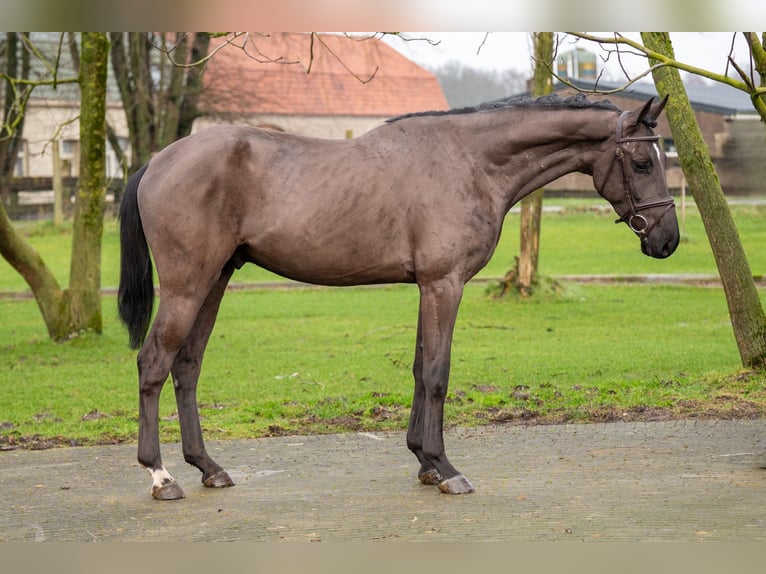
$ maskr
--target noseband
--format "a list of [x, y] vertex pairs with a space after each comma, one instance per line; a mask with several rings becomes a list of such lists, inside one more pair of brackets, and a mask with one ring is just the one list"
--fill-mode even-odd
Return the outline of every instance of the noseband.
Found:
[[665, 212], [675, 206], [671, 195], [665, 198], [643, 202], [638, 202], [633, 183], [633, 179], [629, 177], [630, 169], [629, 160], [622, 145], [627, 142], [646, 141], [651, 141], [655, 142], [660, 139], [660, 135], [623, 137], [623, 121], [631, 112], [626, 110], [620, 114], [617, 124], [615, 142], [617, 146], [616, 153], [610, 164], [599, 193], [603, 195], [602, 191], [607, 182], [613, 168], [618, 159], [622, 171], [623, 187], [628, 206], [628, 210], [617, 219], [615, 223], [626, 222], [632, 231], [639, 235], [646, 235], [654, 224], [661, 218], [664, 212], [650, 225], [646, 217], [637, 212], [659, 206], [667, 206]]

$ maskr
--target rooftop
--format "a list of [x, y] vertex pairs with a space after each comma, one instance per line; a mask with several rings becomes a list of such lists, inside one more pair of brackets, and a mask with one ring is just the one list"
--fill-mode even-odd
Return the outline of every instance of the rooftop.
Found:
[[[730, 86], [718, 82], [705, 85], [687, 85], [686, 90], [692, 107], [696, 110], [728, 115], [748, 115], [756, 113], [749, 95]], [[620, 92], [620, 96], [644, 100], [651, 96], [658, 97], [656, 89], [652, 82], [636, 82], [626, 89]], [[609, 91], [621, 88], [621, 84], [599, 81], [597, 86], [600, 91]], [[579, 89], [593, 89], [594, 85], [592, 81], [574, 80], [568, 80]], [[553, 90], [561, 88], [563, 84], [557, 84]]]
[[204, 76], [205, 89], [199, 107], [208, 113], [233, 115], [244, 114], [338, 115], [388, 117], [416, 111], [447, 109], [448, 104], [436, 77], [376, 38], [328, 34], [315, 35], [303, 33], [251, 33], [243, 47], [234, 45], [225, 46], [211, 58]]

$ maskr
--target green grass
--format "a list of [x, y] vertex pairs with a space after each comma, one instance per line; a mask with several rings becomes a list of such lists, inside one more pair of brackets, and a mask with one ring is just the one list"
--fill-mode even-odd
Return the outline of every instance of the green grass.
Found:
[[[638, 241], [625, 225], [613, 225], [615, 217], [610, 211], [592, 211], [592, 206], [609, 207], [604, 201], [599, 204], [590, 201], [555, 198], [547, 200], [545, 204], [565, 207], [564, 213], [545, 213], [542, 220], [540, 270], [545, 275], [593, 274], [637, 274], [716, 273], [716, 267], [699, 214], [693, 206], [688, 209], [681, 246], [673, 256], [665, 260], [655, 260], [641, 254]], [[49, 223], [24, 223], [17, 226], [42, 256], [62, 285], [68, 284], [72, 232], [68, 226], [56, 229]], [[754, 275], [766, 275], [766, 206], [735, 205], [731, 209]], [[494, 256], [478, 277], [501, 277], [512, 266], [514, 255], [518, 253], [518, 213], [509, 213], [500, 243]], [[119, 276], [119, 244], [117, 222], [111, 218], [105, 224], [102, 254], [102, 286], [116, 287]], [[0, 258], [0, 291], [29, 291], [23, 279]], [[235, 274], [234, 281], [243, 283], [280, 280], [282, 278], [249, 264]]]
[[[687, 416], [757, 416], [766, 413], [766, 376], [741, 371], [721, 289], [661, 286], [569, 286], [564, 295], [529, 301], [493, 300], [481, 284], [471, 284], [466, 290], [455, 333], [452, 374], [446, 414], [449, 425], [472, 425], [498, 421], [545, 422], [642, 419]], [[217, 439], [281, 434], [405, 428], [412, 394], [411, 368], [418, 292], [413, 285], [375, 288], [240, 291], [226, 294], [207, 352], [198, 396], [206, 437]], [[104, 297], [105, 329], [103, 336], [85, 335], [61, 345], [49, 342], [33, 301], [0, 301], [4, 328], [0, 332], [0, 444], [36, 447], [135, 440], [137, 412], [135, 353], [127, 348], [127, 336], [116, 320], [114, 297]], [[172, 389], [168, 383], [162, 397], [161, 430], [163, 440], [179, 440]]]
[[[492, 300], [484, 284], [472, 283], [465, 293], [455, 336], [447, 422], [456, 426], [507, 420], [514, 423], [641, 419], [700, 416], [760, 416], [766, 411], [766, 376], [742, 371], [722, 291], [718, 288], [568, 285], [564, 294], [534, 297], [531, 301]], [[209, 438], [246, 437], [274, 434], [405, 428], [412, 394], [411, 368], [418, 290], [410, 285], [379, 288], [242, 291], [227, 293], [207, 353], [198, 396], [205, 430]], [[34, 300], [0, 300], [0, 445], [40, 446], [135, 440], [137, 415], [136, 354], [127, 347], [127, 336], [116, 318], [114, 296], [104, 296], [105, 330], [102, 336], [86, 335], [61, 345], [49, 341]], [[614, 226], [612, 213], [589, 210], [592, 201], [556, 199], [545, 204], [565, 206], [566, 212], [543, 214], [540, 270], [547, 275], [606, 274], [716, 273], [715, 264], [697, 211], [689, 208], [682, 244], [672, 258], [660, 261], [641, 255], [637, 241], [624, 225]], [[68, 281], [71, 234], [68, 225], [57, 229], [48, 223], [24, 223], [17, 226], [42, 255], [64, 286]], [[731, 207], [754, 274], [766, 273], [766, 206]], [[497, 253], [478, 277], [500, 277], [507, 271], [518, 248], [518, 214], [510, 213]], [[116, 222], [108, 219], [104, 234], [102, 284], [112, 288], [118, 281], [118, 239]], [[169, 384], [162, 396], [161, 428], [163, 440], [178, 440], [173, 393]], [[0, 259], [0, 291], [27, 291], [22, 278]], [[276, 280], [277, 276], [248, 265], [236, 274], [233, 281], [243, 283]]]

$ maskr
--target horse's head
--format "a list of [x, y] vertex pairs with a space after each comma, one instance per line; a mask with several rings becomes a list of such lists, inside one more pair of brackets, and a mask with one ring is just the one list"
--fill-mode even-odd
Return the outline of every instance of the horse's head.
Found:
[[667, 97], [653, 106], [653, 98], [636, 110], [622, 112], [618, 117], [616, 127], [592, 167], [594, 184], [601, 195], [610, 202], [619, 217], [616, 223], [625, 222], [640, 239], [642, 252], [656, 258], [669, 257], [679, 244], [679, 231], [673, 200], [668, 191], [665, 174], [665, 156], [658, 144], [659, 137], [652, 129], [667, 100]]

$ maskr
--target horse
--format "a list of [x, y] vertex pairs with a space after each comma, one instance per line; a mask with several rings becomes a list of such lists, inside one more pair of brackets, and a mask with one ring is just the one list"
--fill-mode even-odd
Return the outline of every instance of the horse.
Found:
[[[623, 111], [610, 103], [581, 96], [503, 99], [471, 108], [415, 113], [393, 118], [357, 138], [342, 140], [319, 139], [245, 126], [229, 125], [209, 127], [166, 146], [128, 180], [120, 207], [121, 264], [118, 310], [137, 356], [139, 390], [138, 463], [151, 474], [154, 499], [183, 499], [184, 491], [162, 464], [158, 426], [158, 399], [167, 377], [173, 378], [184, 460], [201, 470], [204, 487], [232, 487], [230, 475], [206, 453], [195, 395], [203, 356], [226, 287], [235, 270], [250, 262], [290, 279], [327, 287], [412, 282], [420, 289], [413, 367], [414, 391], [405, 443], [419, 461], [418, 480], [451, 495], [474, 492], [473, 484], [447, 459], [443, 438], [444, 404], [448, 389], [452, 335], [464, 285], [487, 264], [497, 245], [506, 214], [523, 197], [570, 172], [590, 174], [596, 191], [611, 204], [618, 217], [639, 239], [642, 253], [655, 258], [669, 257], [679, 244], [678, 222], [665, 179], [665, 158], [653, 128], [667, 100], [649, 100], [633, 110]], [[159, 281], [159, 306], [153, 323], [154, 294], [152, 256]]]

